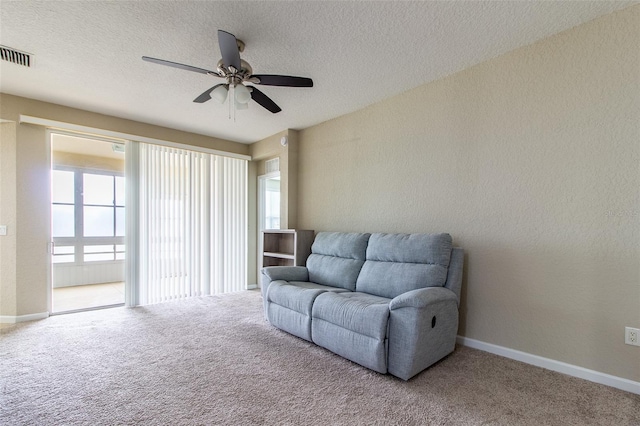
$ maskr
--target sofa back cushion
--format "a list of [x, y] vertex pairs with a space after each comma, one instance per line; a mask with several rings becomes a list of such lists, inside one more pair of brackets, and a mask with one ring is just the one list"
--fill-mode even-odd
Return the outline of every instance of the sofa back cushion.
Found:
[[452, 240], [450, 234], [372, 234], [369, 240], [366, 255], [366, 260], [358, 277], [355, 290], [383, 297], [393, 298], [401, 294], [418, 288], [444, 286], [446, 279], [452, 248]]
[[318, 232], [311, 249], [312, 253], [308, 258], [306, 264], [309, 274], [309, 280], [319, 284], [343, 288], [354, 291], [357, 279], [366, 257], [367, 243], [371, 234], [363, 233]]

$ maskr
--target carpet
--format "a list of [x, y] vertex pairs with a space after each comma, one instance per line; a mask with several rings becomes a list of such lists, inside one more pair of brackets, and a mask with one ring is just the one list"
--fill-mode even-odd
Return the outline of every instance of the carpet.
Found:
[[375, 373], [305, 341], [274, 328], [264, 321], [259, 290], [192, 299], [130, 309], [119, 308], [56, 316], [40, 321], [19, 324], [0, 329], [0, 424], [7, 425], [251, 425], [256, 424], [279, 425], [640, 425], [640, 396], [465, 347], [457, 347], [455, 352], [409, 381]]

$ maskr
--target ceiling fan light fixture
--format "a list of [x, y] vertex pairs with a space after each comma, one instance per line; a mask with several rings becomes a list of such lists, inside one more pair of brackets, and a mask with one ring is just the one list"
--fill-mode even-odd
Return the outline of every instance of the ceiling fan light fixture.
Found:
[[237, 84], [235, 87], [235, 99], [236, 103], [241, 104], [247, 104], [251, 99], [251, 94], [248, 88], [242, 84]]
[[244, 110], [248, 109], [248, 102], [244, 103], [241, 103], [237, 101], [235, 103], [235, 109], [238, 110]]
[[228, 86], [226, 85], [221, 85], [217, 87], [211, 92], [211, 97], [220, 103], [224, 103], [227, 97], [228, 93]]

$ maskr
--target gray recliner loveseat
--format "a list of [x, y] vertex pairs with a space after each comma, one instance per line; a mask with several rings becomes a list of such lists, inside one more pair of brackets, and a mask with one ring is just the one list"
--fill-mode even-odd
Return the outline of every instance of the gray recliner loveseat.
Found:
[[316, 237], [305, 266], [276, 266], [262, 268], [261, 285], [266, 319], [274, 326], [325, 348], [354, 362], [380, 373], [389, 373], [404, 380], [409, 379], [453, 351], [458, 327], [458, 314], [464, 253], [461, 248], [453, 248], [450, 234], [383, 234], [319, 232]]

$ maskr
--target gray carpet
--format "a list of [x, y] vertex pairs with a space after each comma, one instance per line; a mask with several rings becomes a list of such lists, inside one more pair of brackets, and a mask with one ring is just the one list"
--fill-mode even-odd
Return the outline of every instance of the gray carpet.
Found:
[[274, 328], [263, 321], [259, 291], [251, 291], [227, 295], [193, 299], [133, 309], [120, 308], [59, 316], [0, 329], [0, 425], [150, 424], [165, 425], [258, 424], [326, 425], [331, 424], [393, 425], [640, 425], [640, 396], [463, 347], [408, 382], [375, 373]]

